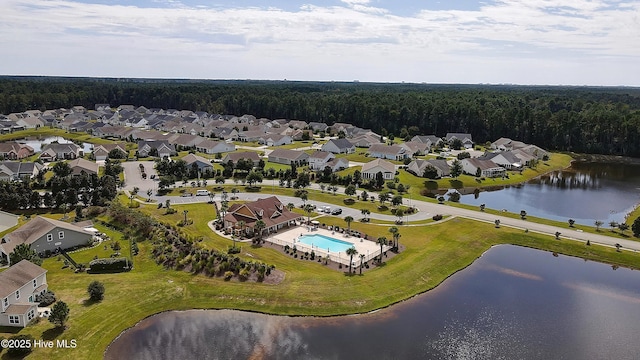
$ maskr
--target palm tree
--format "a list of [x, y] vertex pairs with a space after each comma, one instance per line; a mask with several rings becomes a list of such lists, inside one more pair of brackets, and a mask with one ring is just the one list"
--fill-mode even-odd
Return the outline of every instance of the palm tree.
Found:
[[520, 213], [521, 219], [524, 220], [526, 219], [527, 213], [525, 210], [521, 210]]
[[344, 219], [344, 220], [347, 224], [348, 228], [348, 233], [350, 233], [350, 225], [353, 220], [354, 220], [353, 217], [349, 216], [346, 216]]
[[187, 223], [187, 218], [188, 210], [183, 210], [184, 218], [184, 224], [186, 227]]
[[379, 264], [383, 263], [382, 262], [383, 250], [383, 246], [387, 245], [388, 244], [387, 239], [386, 237], [380, 237], [377, 239], [377, 243], [380, 245], [381, 251], [380, 250]]
[[231, 191], [234, 197], [237, 198], [237, 193], [238, 195], [239, 191], [237, 188], [232, 188], [232, 190]]
[[555, 234], [555, 238], [558, 240], [560, 240], [560, 236], [561, 234], [560, 232], [556, 232]]
[[148, 189], [146, 193], [148, 197], [148, 201], [150, 201], [150, 199], [153, 193], [153, 190], [152, 189]]
[[371, 213], [370, 210], [366, 209], [361, 209], [361, 214], [363, 215], [365, 222], [368, 219], [368, 215]]
[[351, 247], [346, 250], [346, 254], [350, 256], [349, 267], [349, 272], [351, 275], [351, 272], [353, 256], [357, 254], [358, 253], [355, 247]]
[[484, 203], [482, 204], [480, 204], [480, 211], [484, 211], [486, 206]]
[[296, 206], [292, 203], [288, 203], [286, 206], [289, 211], [292, 211], [295, 207]]
[[615, 231], [614, 230], [618, 225], [619, 224], [615, 221], [611, 221], [610, 223], [609, 221], [609, 226], [611, 227], [611, 231]]
[[324, 193], [324, 191], [326, 187], [324, 184], [321, 184], [320, 187], [322, 193]]
[[497, 218], [494, 222], [496, 228], [499, 228], [500, 226], [500, 220], [498, 219]]
[[[239, 226], [241, 231], [240, 232], [240, 236], [242, 237], [244, 230], [245, 225], [246, 225], [245, 221], [242, 220], [237, 223], [238, 227]], [[234, 247], [235, 249], [235, 244]]]
[[304, 209], [307, 214], [308, 220], [308, 224], [310, 224], [310, 216], [313, 211], [313, 206], [312, 208], [311, 204], [306, 204], [304, 207]]
[[360, 254], [360, 258], [361, 262], [360, 267], [360, 276], [362, 273], [363, 261], [365, 257], [365, 255], [364, 254]]
[[398, 227], [394, 226], [392, 226], [388, 231], [392, 234], [394, 242], [394, 247], [398, 248], [398, 246], [397, 242], [401, 235], [400, 235]]
[[254, 230], [258, 232], [258, 237], [259, 241], [262, 240], [262, 233], [266, 226], [265, 222], [261, 220], [258, 220], [255, 224], [254, 226]]
[[569, 227], [573, 227], [575, 223], [575, 220], [573, 219], [569, 219], [568, 221]]

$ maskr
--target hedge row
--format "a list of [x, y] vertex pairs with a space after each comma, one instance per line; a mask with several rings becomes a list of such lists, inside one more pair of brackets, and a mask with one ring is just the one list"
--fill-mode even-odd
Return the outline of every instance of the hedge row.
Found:
[[89, 264], [89, 272], [95, 273], [96, 272], [114, 272], [127, 271], [131, 269], [131, 264], [129, 260], [123, 256], [119, 258], [104, 258], [92, 260]]

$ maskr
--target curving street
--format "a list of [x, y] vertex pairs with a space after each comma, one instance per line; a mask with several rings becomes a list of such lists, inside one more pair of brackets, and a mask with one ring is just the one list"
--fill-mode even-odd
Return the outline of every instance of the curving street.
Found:
[[[620, 239], [604, 235], [582, 232], [568, 227], [562, 227], [536, 223], [525, 220], [490, 214], [484, 212], [466, 209], [411, 199], [404, 199], [404, 205], [416, 207], [418, 212], [405, 217], [408, 225], [402, 226], [411, 226], [411, 222], [430, 219], [433, 215], [438, 214], [461, 217], [494, 224], [495, 220], [500, 220], [500, 226], [516, 228], [554, 236], [556, 232], [561, 232], [560, 238], [610, 246], [614, 248], [616, 243], [621, 245], [623, 250], [640, 251], [640, 242], [626, 239]], [[155, 173], [152, 160], [144, 162], [127, 162], [122, 163], [125, 173], [125, 190], [129, 191], [136, 187], [140, 188], [140, 195], [144, 197], [147, 190], [152, 189], [154, 193], [151, 197], [152, 201], [163, 202], [169, 199], [172, 204], [183, 204], [203, 202], [207, 202], [211, 199], [206, 196], [192, 196], [188, 197], [174, 196], [156, 196], [157, 180], [150, 179], [150, 175]], [[264, 192], [260, 193], [238, 193], [239, 200], [252, 201], [272, 195], [269, 192], [270, 187], [278, 187], [274, 180], [272, 185], [272, 180], [266, 180], [262, 183]], [[356, 204], [352, 207], [313, 201], [308, 202], [319, 206], [340, 207], [343, 211], [340, 217], [352, 216], [355, 220], [363, 216]], [[278, 195], [279, 199], [284, 203], [293, 203], [297, 208], [302, 204], [302, 200], [297, 197]], [[368, 216], [373, 219], [389, 221], [395, 221], [398, 217], [391, 215], [372, 213]], [[143, 164], [148, 175], [147, 179], [142, 179], [139, 168], [139, 163]], [[320, 184], [312, 183], [308, 188], [320, 191]], [[344, 193], [344, 187], [339, 187], [338, 193]], [[376, 192], [369, 192], [370, 196], [378, 197]], [[232, 180], [227, 179], [226, 184], [235, 184]], [[213, 199], [219, 201], [219, 193]]]

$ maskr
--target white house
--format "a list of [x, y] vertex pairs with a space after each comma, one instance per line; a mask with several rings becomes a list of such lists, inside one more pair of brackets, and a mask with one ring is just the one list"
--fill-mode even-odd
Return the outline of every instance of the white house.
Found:
[[375, 179], [378, 172], [382, 173], [383, 179], [388, 180], [392, 180], [395, 175], [395, 166], [394, 164], [382, 159], [377, 159], [363, 165], [361, 172], [363, 179]]
[[223, 142], [208, 140], [204, 140], [196, 145], [196, 150], [203, 153], [210, 154], [214, 154], [228, 152], [235, 151], [236, 148], [234, 144]]
[[499, 177], [503, 176], [506, 172], [505, 168], [501, 167], [490, 160], [482, 160], [475, 158], [466, 158], [461, 161], [462, 166], [465, 173], [475, 176], [478, 175], [478, 170], [480, 170], [479, 175], [483, 177]]
[[406, 149], [398, 145], [389, 145], [378, 143], [370, 145], [368, 152], [371, 157], [393, 160], [402, 160], [408, 157]]
[[330, 152], [335, 154], [344, 153], [355, 153], [355, 146], [351, 142], [346, 139], [331, 139], [321, 147], [322, 151]]
[[328, 162], [336, 157], [333, 153], [324, 151], [316, 151], [310, 155], [309, 160], [309, 165], [310, 169], [315, 171], [319, 170], [323, 170], [327, 162]]
[[38, 315], [37, 310], [38, 304], [35, 298], [47, 290], [46, 274], [47, 270], [26, 260], [23, 260], [0, 273], [0, 326], [24, 327], [33, 319]]

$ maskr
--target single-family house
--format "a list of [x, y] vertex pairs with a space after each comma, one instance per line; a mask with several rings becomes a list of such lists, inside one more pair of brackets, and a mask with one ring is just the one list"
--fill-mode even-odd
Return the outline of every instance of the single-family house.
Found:
[[35, 162], [26, 162], [6, 161], [2, 161], [0, 164], [0, 180], [9, 181], [15, 181], [20, 180], [26, 178], [30, 179], [35, 177], [44, 166], [40, 164]]
[[252, 161], [255, 167], [259, 164], [260, 160], [260, 156], [257, 152], [247, 151], [241, 152], [232, 152], [225, 155], [222, 159], [222, 163], [226, 164], [231, 160], [233, 164], [237, 164], [241, 159], [248, 160]]
[[370, 162], [366, 163], [362, 166], [361, 174], [363, 179], [371, 180], [376, 179], [377, 173], [382, 173], [383, 180], [391, 180], [395, 177], [395, 173], [396, 169], [394, 164], [382, 159], [377, 159]]
[[213, 169], [212, 163], [207, 159], [197, 155], [193, 154], [188, 154], [182, 158], [186, 163], [188, 168], [192, 168], [193, 166], [197, 167], [199, 172], [212, 171]]
[[86, 245], [91, 243], [93, 234], [85, 229], [66, 222], [43, 217], [37, 216], [16, 230], [5, 235], [0, 242], [0, 254], [9, 262], [9, 256], [13, 251], [15, 247], [21, 244], [26, 244], [39, 254], [46, 254], [55, 252], [58, 248], [65, 249]]
[[331, 139], [326, 143], [322, 145], [321, 150], [329, 152], [336, 154], [345, 153], [355, 153], [355, 146], [348, 140], [343, 138], [341, 139]]
[[484, 160], [491, 160], [496, 164], [503, 167], [508, 170], [521, 170], [523, 165], [518, 157], [510, 151], [502, 151], [500, 152], [486, 152], [481, 156], [477, 159]]
[[308, 163], [309, 157], [307, 153], [300, 151], [287, 149], [283, 149], [279, 148], [272, 151], [268, 156], [269, 161], [271, 162], [288, 165], [294, 164], [298, 166], [304, 165]]
[[442, 139], [434, 135], [417, 135], [412, 138], [411, 139], [412, 142], [419, 142], [427, 144], [429, 149], [433, 147], [437, 147], [443, 143]]
[[209, 140], [208, 139], [202, 141], [196, 145], [196, 150], [203, 153], [210, 154], [214, 154], [235, 151], [236, 148], [234, 144], [225, 142]]
[[384, 159], [395, 160], [402, 160], [408, 157], [406, 149], [398, 145], [388, 145], [380, 143], [370, 145], [368, 152], [370, 157], [380, 158]]
[[267, 134], [262, 136], [258, 139], [259, 144], [264, 144], [268, 146], [278, 146], [282, 145], [291, 144], [293, 141], [292, 137], [288, 135], [271, 134]]
[[324, 164], [324, 168], [330, 168], [332, 172], [335, 172], [346, 169], [349, 167], [349, 160], [345, 158], [333, 158]]
[[16, 121], [16, 124], [22, 126], [26, 129], [33, 129], [38, 128], [44, 126], [44, 122], [38, 117], [32, 116], [28, 116], [23, 118]]
[[165, 140], [154, 140], [150, 141], [138, 141], [138, 156], [141, 157], [153, 156], [157, 153], [156, 157], [162, 158], [169, 157], [177, 153], [176, 152], [174, 146], [170, 144]]
[[473, 147], [473, 142], [472, 137], [470, 134], [462, 133], [447, 133], [445, 137], [445, 141], [446, 140], [448, 144], [450, 144], [456, 139], [460, 140], [464, 148], [468, 149]]
[[316, 151], [309, 156], [309, 169], [316, 171], [323, 170], [325, 167], [327, 162], [328, 162], [336, 157], [333, 153], [324, 151]]
[[69, 165], [72, 171], [72, 175], [80, 175], [84, 171], [87, 175], [98, 174], [98, 164], [92, 161], [86, 160], [82, 158], [78, 158], [69, 162]]
[[460, 161], [464, 172], [470, 175], [476, 176], [487, 177], [499, 177], [504, 176], [506, 172], [505, 168], [502, 167], [490, 160], [481, 160], [477, 158], [467, 158]]
[[364, 134], [360, 134], [348, 140], [354, 145], [354, 146], [364, 148], [368, 148], [372, 145], [375, 144], [379, 144], [380, 142], [381, 137], [376, 135], [374, 135], [371, 133], [366, 133]]
[[433, 167], [437, 173], [437, 177], [440, 178], [445, 177], [450, 175], [450, 167], [446, 161], [442, 159], [429, 159], [431, 160], [416, 159], [410, 163], [407, 167], [407, 171], [415, 175], [420, 177], [424, 177], [425, 169], [429, 166]]
[[14, 141], [4, 142], [0, 143], [0, 157], [6, 160], [19, 160], [25, 158], [34, 154], [34, 149], [26, 144], [21, 144]]
[[73, 143], [59, 144], [61, 143], [52, 143], [44, 146], [40, 155], [39, 158], [46, 162], [48, 162], [66, 159], [75, 159], [84, 155], [81, 147]]
[[326, 130], [328, 127], [329, 126], [325, 123], [315, 122], [309, 122], [309, 125], [314, 132], [326, 131]]
[[114, 150], [120, 153], [120, 158], [128, 158], [128, 152], [124, 144], [102, 144], [100, 145], [95, 145], [93, 149], [93, 156], [96, 161], [104, 161], [109, 157], [109, 153]]
[[420, 142], [408, 141], [410, 142], [405, 142], [398, 145], [406, 149], [406, 151], [409, 157], [425, 155], [425, 154], [429, 153], [430, 149], [430, 148], [429, 144], [424, 143]]
[[48, 288], [46, 277], [47, 270], [26, 260], [22, 260], [5, 271], [0, 273], [0, 326], [24, 327], [38, 315], [38, 302], [36, 302], [36, 296], [43, 294]]
[[523, 151], [530, 155], [535, 157], [539, 160], [541, 160], [545, 158], [545, 157], [549, 158], [549, 153], [545, 150], [535, 145], [528, 145], [519, 148], [515, 148]]
[[261, 220], [264, 222], [265, 226], [262, 231], [268, 233], [275, 232], [283, 228], [287, 228], [292, 224], [303, 219], [303, 215], [289, 211], [287, 207], [275, 196], [270, 197], [247, 203], [231, 205], [223, 219], [225, 229], [238, 235], [243, 232], [249, 236], [254, 235], [256, 223]]

